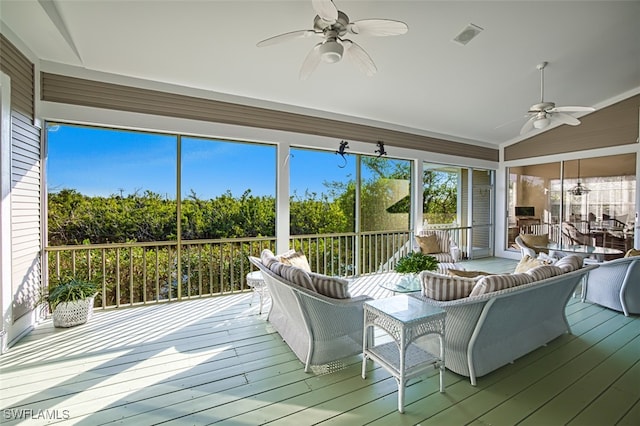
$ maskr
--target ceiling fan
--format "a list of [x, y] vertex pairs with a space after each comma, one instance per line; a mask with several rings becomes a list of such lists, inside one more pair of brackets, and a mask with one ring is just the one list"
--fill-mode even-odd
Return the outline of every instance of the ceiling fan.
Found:
[[556, 107], [555, 102], [544, 102], [544, 70], [549, 62], [543, 62], [537, 65], [537, 69], [541, 71], [541, 97], [540, 102], [531, 106], [527, 114], [530, 118], [526, 122], [521, 129], [520, 134], [526, 133], [533, 129], [542, 129], [547, 127], [552, 123], [561, 123], [575, 126], [580, 124], [579, 120], [568, 113], [581, 112], [591, 112], [595, 110], [593, 107], [573, 106], [564, 106]]
[[407, 24], [399, 21], [384, 19], [368, 19], [351, 22], [345, 13], [337, 9], [332, 0], [312, 0], [312, 5], [317, 15], [314, 19], [313, 30], [299, 30], [282, 34], [260, 41], [256, 46], [263, 47], [293, 39], [317, 36], [324, 39], [314, 46], [305, 59], [300, 70], [300, 79], [304, 80], [308, 78], [321, 62], [330, 63], [337, 63], [344, 57], [351, 61], [366, 75], [371, 76], [377, 72], [376, 66], [368, 54], [356, 43], [349, 39], [343, 38], [348, 35], [388, 36], [405, 34], [408, 30]]

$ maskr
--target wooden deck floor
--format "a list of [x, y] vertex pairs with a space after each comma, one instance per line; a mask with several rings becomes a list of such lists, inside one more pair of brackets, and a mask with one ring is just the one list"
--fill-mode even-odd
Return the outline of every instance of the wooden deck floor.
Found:
[[[377, 365], [370, 363], [366, 381], [360, 377], [361, 356], [352, 357], [330, 374], [306, 374], [298, 360], [258, 312], [257, 303], [249, 307], [250, 293], [171, 304], [98, 312], [89, 324], [69, 329], [54, 329], [49, 321], [40, 326], [0, 358], [0, 424], [35, 424], [56, 423], [92, 425], [107, 424], [210, 424], [253, 425], [260, 424], [303, 425], [318, 424], [354, 425], [365, 424], [388, 425], [420, 424], [425, 425], [640, 425], [640, 317], [629, 317], [573, 298], [566, 310], [574, 333], [564, 336], [505, 367], [478, 379], [478, 387], [471, 386], [468, 379], [446, 371], [446, 393], [440, 395], [436, 370], [410, 381], [406, 393], [406, 414], [397, 413], [397, 382]], [[466, 266], [470, 269], [513, 270], [513, 261], [488, 259]]]

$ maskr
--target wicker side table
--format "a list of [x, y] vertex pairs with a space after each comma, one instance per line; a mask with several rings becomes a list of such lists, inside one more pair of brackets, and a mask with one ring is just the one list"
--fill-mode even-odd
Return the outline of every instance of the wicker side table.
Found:
[[[364, 323], [362, 377], [366, 379], [366, 360], [371, 359], [381, 364], [396, 380], [398, 384], [398, 412], [404, 413], [404, 393], [406, 381], [421, 374], [430, 367], [439, 368], [440, 392], [444, 392], [444, 332], [446, 312], [439, 308], [431, 306], [415, 298], [404, 295], [398, 295], [390, 298], [368, 301], [364, 305]], [[440, 351], [438, 355], [427, 352], [411, 343], [417, 338], [429, 334], [437, 334], [440, 345]], [[394, 341], [379, 345], [368, 339], [367, 327], [380, 327], [391, 336]]]
[[252, 288], [253, 292], [252, 297], [250, 302], [250, 306], [252, 305], [255, 295], [258, 294], [260, 303], [259, 308], [259, 314], [261, 314], [266, 290], [266, 285], [263, 278], [261, 271], [254, 271], [247, 274], [246, 279], [247, 285]]

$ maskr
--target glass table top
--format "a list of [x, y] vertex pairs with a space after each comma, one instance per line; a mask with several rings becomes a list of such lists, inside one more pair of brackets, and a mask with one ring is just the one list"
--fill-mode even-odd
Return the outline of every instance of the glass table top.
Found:
[[396, 276], [392, 276], [388, 281], [384, 281], [380, 283], [380, 287], [390, 290], [396, 293], [406, 293], [417, 292], [421, 290], [421, 283], [418, 274], [397, 274]]
[[408, 295], [399, 295], [388, 298], [373, 300], [364, 303], [402, 322], [409, 322], [418, 320], [435, 315], [444, 313], [442, 309], [428, 304]]

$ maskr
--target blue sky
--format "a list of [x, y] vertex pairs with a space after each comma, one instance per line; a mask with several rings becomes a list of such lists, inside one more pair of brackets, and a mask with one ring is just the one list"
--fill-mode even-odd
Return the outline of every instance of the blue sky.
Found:
[[[176, 136], [62, 125], [49, 127], [48, 135], [47, 187], [49, 191], [58, 191], [64, 188], [75, 189], [86, 195], [103, 196], [122, 193], [126, 195], [139, 191], [149, 190], [171, 198], [175, 197], [176, 175]], [[200, 199], [210, 199], [230, 190], [234, 196], [239, 196], [250, 188], [253, 195], [275, 195], [276, 155], [276, 146], [244, 143], [232, 143], [207, 139], [182, 137], [182, 194], [187, 196], [192, 188]], [[319, 194], [328, 191], [322, 182], [329, 181], [347, 182], [355, 177], [354, 157], [349, 155], [346, 168], [341, 157], [332, 152], [311, 151], [295, 149], [289, 159], [291, 170], [291, 191], [303, 196], [306, 190]]]

